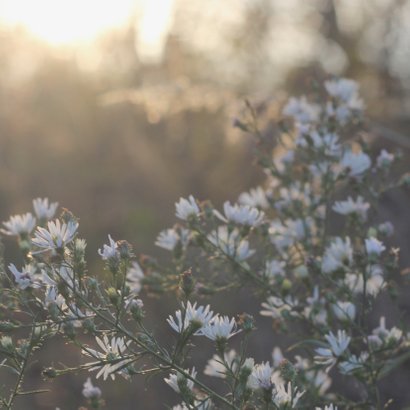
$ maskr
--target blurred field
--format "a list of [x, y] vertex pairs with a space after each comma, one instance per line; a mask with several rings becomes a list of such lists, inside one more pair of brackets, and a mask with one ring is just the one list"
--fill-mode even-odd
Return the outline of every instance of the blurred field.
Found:
[[[244, 97], [254, 101], [267, 100], [278, 107], [289, 94], [303, 92], [328, 73], [352, 77], [360, 83], [370, 119], [400, 133], [381, 141], [404, 149], [404, 163], [409, 162], [407, 132], [410, 119], [410, 72], [407, 67], [410, 56], [410, 1], [316, 0], [309, 2], [284, 0], [224, 1], [174, 0], [172, 21], [163, 36], [160, 50], [153, 56], [146, 53], [138, 35], [139, 20], [130, 16], [130, 23], [105, 33], [86, 48], [74, 45], [52, 46], [32, 36], [26, 27], [12, 28], [4, 21], [0, 27], [0, 214], [3, 221], [11, 214], [29, 211], [32, 198], [46, 196], [72, 211], [80, 220], [80, 234], [87, 239], [90, 268], [97, 272], [102, 268], [96, 254], [108, 233], [131, 242], [137, 251], [163, 257], [164, 253], [153, 246], [157, 232], [175, 222], [173, 204], [181, 196], [194, 195], [218, 205], [261, 181], [263, 176], [253, 163], [253, 143], [232, 126], [232, 119], [241, 108]], [[159, 378], [147, 381], [136, 379], [133, 385], [121, 380], [106, 389], [101, 381], [108, 409], [159, 409], [175, 397]], [[37, 396], [29, 401], [20, 400], [15, 409], [74, 409], [84, 404], [79, 393], [86, 374], [57, 379], [52, 384], [53, 393]], [[48, 386], [39, 377], [40, 369], [53, 361], [57, 364], [63, 343], [47, 346], [30, 372], [28, 384], [37, 387]], [[160, 324], [153, 330], [169, 335], [161, 326], [169, 307], [154, 300], [146, 302], [149, 313]], [[388, 214], [392, 209], [400, 225], [405, 199], [392, 196], [383, 206]], [[254, 341], [258, 350], [270, 351], [273, 341], [270, 334], [263, 342]], [[6, 261], [16, 258], [16, 250], [11, 241], [6, 241]], [[402, 245], [409, 233], [408, 224], [401, 224], [399, 231]], [[78, 353], [66, 352], [73, 362], [79, 360]], [[237, 312], [235, 306], [225, 306], [226, 313]], [[238, 302], [248, 303], [249, 297], [244, 293]], [[382, 132], [372, 140], [379, 145]]]

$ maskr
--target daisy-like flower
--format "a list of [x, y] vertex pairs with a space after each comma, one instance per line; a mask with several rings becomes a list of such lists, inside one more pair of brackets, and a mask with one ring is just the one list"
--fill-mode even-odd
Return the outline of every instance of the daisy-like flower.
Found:
[[109, 375], [113, 381], [115, 378], [115, 373], [120, 373], [124, 376], [127, 376], [123, 369], [126, 365], [134, 360], [133, 358], [124, 356], [124, 353], [127, 349], [131, 341], [124, 341], [124, 339], [120, 337], [112, 337], [110, 341], [105, 334], [102, 339], [96, 336], [96, 341], [102, 351], [102, 352], [89, 348], [82, 350], [82, 353], [97, 360], [96, 362], [86, 363], [91, 366], [89, 370], [91, 371], [99, 369], [96, 378], [102, 376], [105, 381]]
[[389, 167], [394, 160], [395, 158], [394, 154], [389, 153], [389, 152], [384, 149], [380, 152], [380, 153], [376, 160], [377, 167], [380, 168], [384, 168]]
[[85, 398], [90, 399], [98, 399], [100, 398], [102, 394], [101, 389], [93, 385], [89, 376], [84, 384], [83, 383], [83, 388], [82, 393]]
[[264, 213], [256, 208], [245, 205], [239, 205], [237, 204], [231, 205], [229, 201], [224, 203], [224, 211], [225, 217], [218, 211], [214, 210], [215, 215], [221, 220], [226, 223], [230, 222], [242, 225], [254, 227], [260, 225], [264, 217]]
[[169, 229], [161, 231], [156, 240], [155, 245], [170, 251], [173, 251], [178, 244], [180, 243], [184, 249], [188, 245], [190, 232], [188, 229], [183, 228], [178, 230], [174, 229]]
[[350, 374], [356, 370], [363, 368], [364, 364], [367, 360], [369, 356], [370, 355], [366, 352], [362, 352], [358, 358], [356, 355], [351, 355], [346, 361], [342, 361], [338, 366], [339, 370], [340, 370], [341, 374], [349, 375]]
[[288, 103], [287, 103], [282, 111], [283, 115], [291, 117], [297, 122], [302, 123], [302, 124], [315, 122], [318, 120], [320, 113], [320, 108], [318, 105], [312, 104], [308, 102], [305, 96], [299, 98], [290, 98]]
[[363, 274], [348, 273], [344, 279], [344, 283], [355, 293], [363, 294], [364, 291], [371, 296], [375, 296], [382, 290], [385, 285], [383, 270], [380, 265], [370, 265], [366, 267], [366, 278], [367, 276], [366, 289], [364, 286]]
[[273, 296], [268, 297], [267, 302], [262, 303], [261, 306], [265, 309], [260, 311], [260, 314], [263, 316], [271, 317], [274, 319], [281, 319], [284, 313], [292, 315], [297, 315], [297, 313], [293, 312], [293, 308], [298, 304], [298, 300], [293, 299], [290, 295], [283, 299]]
[[188, 300], [185, 312], [185, 316], [182, 310], [177, 310], [175, 314], [176, 320], [170, 315], [167, 321], [169, 324], [176, 332], [181, 333], [188, 329], [190, 326], [194, 336], [195, 335], [203, 335], [203, 329], [208, 325], [211, 320], [213, 316], [213, 311], [210, 311], [210, 307], [208, 304], [206, 307], [202, 306], [197, 306], [196, 302], [192, 305]]
[[[180, 387], [184, 386], [185, 387], [192, 391], [194, 387], [194, 381], [185, 377], [184, 375], [178, 372], [169, 375], [169, 378], [164, 378], [164, 380], [175, 392], [180, 393], [181, 391]], [[195, 368], [192, 368], [192, 370], [186, 369], [186, 372], [190, 374], [191, 377], [195, 379], [197, 374]]]
[[203, 335], [214, 341], [222, 340], [226, 340], [238, 333], [241, 330], [236, 331], [237, 324], [234, 318], [230, 319], [226, 316], [216, 316], [202, 329]]
[[391, 343], [395, 343], [401, 340], [403, 334], [402, 330], [401, 330], [396, 327], [389, 329], [386, 328], [386, 321], [384, 315], [380, 319], [380, 325], [372, 331], [373, 337], [371, 340], [376, 346], [381, 346], [385, 344]]
[[47, 225], [48, 230], [42, 227], [38, 227], [35, 233], [35, 237], [32, 239], [32, 243], [37, 247], [42, 249], [32, 253], [36, 253], [43, 252], [49, 250], [61, 250], [69, 243], [73, 240], [76, 234], [78, 227], [78, 223], [73, 221], [69, 221], [68, 223], [61, 223], [58, 219], [55, 221], [49, 221]]
[[29, 235], [33, 230], [36, 225], [36, 220], [31, 213], [27, 213], [22, 215], [15, 215], [10, 217], [9, 221], [3, 222], [3, 224], [6, 229], [1, 229], [2, 233], [7, 235], [14, 236]]
[[[226, 378], [226, 368], [221, 357], [215, 354], [208, 362], [204, 370], [204, 374], [213, 377], [223, 378], [222, 379]], [[237, 364], [235, 361], [236, 353], [233, 349], [228, 352], [224, 353], [224, 361], [228, 364], [229, 368], [233, 371], [237, 368]]]
[[8, 266], [10, 271], [13, 275], [16, 283], [19, 288], [23, 290], [29, 288], [27, 287], [36, 288], [41, 285], [37, 279], [36, 274], [36, 268], [29, 264], [24, 266], [20, 272], [13, 263]]
[[285, 383], [279, 383], [275, 384], [275, 387], [272, 392], [272, 397], [273, 403], [277, 406], [281, 408], [285, 406], [291, 405], [292, 409], [296, 405], [300, 398], [304, 395], [304, 391], [298, 393], [297, 388], [292, 390], [292, 385], [289, 381], [285, 388]]
[[344, 241], [342, 238], [338, 237], [334, 241], [325, 251], [322, 262], [322, 271], [325, 273], [331, 273], [341, 268], [348, 266], [352, 263], [353, 259], [353, 250], [351, 246], [351, 242], [349, 237], [346, 237]]
[[328, 405], [324, 405], [326, 406], [322, 409], [321, 407], [316, 407], [315, 410], [338, 410], [337, 406], [335, 406], [332, 404]]
[[33, 206], [36, 217], [40, 220], [51, 220], [54, 216], [58, 206], [58, 202], [50, 203], [49, 202], [48, 198], [37, 198], [33, 200]]
[[340, 100], [345, 103], [351, 104], [355, 103], [358, 106], [358, 91], [359, 87], [357, 83], [353, 80], [342, 78], [339, 79], [329, 80], [325, 82], [325, 88], [329, 95]]
[[336, 134], [330, 133], [326, 133], [323, 135], [319, 134], [316, 130], [309, 135], [313, 143], [314, 148], [323, 152], [328, 156], [337, 157], [341, 154], [341, 148], [339, 138]]
[[265, 209], [269, 208], [269, 203], [267, 199], [265, 191], [262, 187], [259, 187], [252, 189], [248, 192], [245, 192], [239, 195], [238, 201], [241, 205], [245, 205], [251, 207], [255, 207]]
[[220, 249], [223, 253], [233, 258], [239, 262], [241, 262], [247, 259], [252, 256], [256, 251], [249, 249], [249, 242], [244, 239], [240, 239], [239, 234], [237, 230], [230, 231], [226, 226], [220, 226], [216, 231], [212, 231], [207, 237], [210, 242], [215, 246]]
[[357, 177], [364, 173], [371, 166], [371, 162], [370, 157], [366, 154], [362, 152], [353, 152], [349, 150], [345, 152], [342, 158], [341, 163], [342, 167], [348, 171], [349, 175], [353, 177]]
[[191, 194], [188, 199], [180, 198], [179, 202], [175, 203], [176, 209], [176, 216], [181, 219], [186, 221], [189, 217], [194, 216], [198, 216], [200, 212], [200, 210], [195, 199]]
[[347, 200], [343, 201], [339, 201], [334, 204], [332, 208], [335, 212], [344, 215], [348, 215], [355, 214], [359, 216], [362, 220], [366, 220], [367, 216], [367, 212], [370, 206], [370, 204], [364, 201], [363, 197], [358, 196], [355, 202], [350, 195]]
[[126, 278], [126, 282], [129, 287], [131, 292], [135, 295], [139, 294], [140, 291], [142, 286], [141, 282], [144, 277], [144, 273], [140, 266], [138, 262], [134, 261], [133, 261], [130, 268], [127, 271]]
[[254, 390], [259, 388], [268, 390], [272, 388], [273, 384], [272, 379], [273, 370], [268, 361], [254, 366], [251, 374], [248, 379], [247, 385]]
[[285, 274], [285, 269], [284, 271], [285, 266], [285, 262], [272, 259], [266, 262], [264, 274], [269, 277], [272, 278], [279, 276], [283, 277]]
[[111, 235], [108, 235], [109, 240], [109, 244], [104, 244], [102, 249], [98, 249], [98, 253], [101, 257], [103, 260], [107, 260], [118, 259], [119, 257], [118, 243], [112, 239]]
[[355, 319], [356, 313], [356, 308], [354, 304], [350, 302], [346, 302], [338, 301], [337, 303], [332, 306], [333, 311], [336, 317], [340, 320], [344, 321], [349, 320], [353, 321]]
[[374, 237], [369, 238], [365, 240], [365, 245], [366, 251], [369, 256], [372, 255], [379, 256], [386, 248], [381, 241]]
[[315, 356], [315, 362], [328, 366], [327, 371], [329, 371], [336, 363], [338, 358], [343, 355], [347, 348], [351, 340], [344, 330], [338, 330], [337, 336], [334, 335], [333, 332], [328, 333], [325, 337], [328, 343], [329, 347], [325, 348], [317, 348], [316, 350], [317, 356]]

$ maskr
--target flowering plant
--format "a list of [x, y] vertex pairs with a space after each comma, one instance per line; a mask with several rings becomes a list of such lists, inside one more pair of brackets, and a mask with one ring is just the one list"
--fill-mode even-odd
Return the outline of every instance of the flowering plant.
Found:
[[[45, 367], [43, 375], [50, 378], [78, 370], [96, 371], [96, 378], [111, 379], [121, 376], [127, 379], [140, 375], [163, 374], [164, 381], [179, 395], [182, 402], [173, 409], [290, 409], [385, 408], [394, 397], [385, 398], [380, 391], [380, 381], [410, 357], [410, 334], [405, 331], [405, 320], [395, 322], [383, 312], [376, 318], [376, 309], [395, 304], [399, 290], [397, 285], [399, 266], [398, 250], [387, 245], [394, 229], [390, 222], [377, 223], [376, 206], [380, 195], [388, 189], [409, 183], [407, 176], [395, 183], [390, 173], [400, 155], [383, 150], [374, 158], [368, 145], [359, 132], [363, 108], [356, 83], [346, 79], [327, 80], [313, 102], [305, 97], [290, 99], [283, 109], [283, 117], [275, 137], [259, 129], [256, 109], [248, 103], [244, 118], [236, 120], [236, 125], [256, 139], [258, 161], [267, 175], [265, 184], [240, 195], [238, 203], [226, 202], [220, 212], [208, 201], [200, 202], [192, 196], [176, 202], [176, 215], [180, 222], [159, 234], [156, 245], [172, 253], [166, 267], [152, 258], [136, 257], [129, 242], [111, 238], [98, 252], [105, 264], [107, 273], [104, 278], [90, 275], [86, 262], [86, 242], [78, 236], [79, 222], [67, 210], [54, 220], [58, 205], [42, 198], [33, 200], [34, 214], [14, 215], [4, 224], [3, 234], [16, 237], [26, 263], [21, 269], [12, 264], [2, 271], [0, 339], [1, 371], [12, 371], [17, 380], [10, 390], [1, 392], [1, 405], [10, 409], [20, 395], [39, 392], [24, 390], [23, 379], [34, 351], [42, 347], [47, 339], [62, 335], [83, 353], [84, 363], [73, 368]], [[204, 299], [219, 292], [228, 295], [241, 288], [252, 290], [260, 302], [260, 314], [273, 320], [275, 334], [288, 333], [291, 344], [273, 347], [262, 363], [256, 363], [248, 349], [256, 329], [254, 316], [242, 312], [237, 318], [214, 312]], [[181, 306], [162, 322], [174, 336], [174, 343], [162, 343], [149, 328], [140, 294], [174, 292]], [[198, 338], [207, 338], [215, 350], [204, 370], [191, 360]], [[82, 393], [92, 409], [103, 407], [102, 392], [88, 376]], [[219, 378], [224, 382], [216, 388], [209, 387], [209, 377]], [[234, 338], [240, 347], [236, 350], [229, 345]], [[84, 332], [93, 338], [84, 341]]]

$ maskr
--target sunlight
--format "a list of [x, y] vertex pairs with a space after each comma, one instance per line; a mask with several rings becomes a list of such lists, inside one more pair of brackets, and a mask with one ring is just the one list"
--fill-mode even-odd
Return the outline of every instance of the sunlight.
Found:
[[0, 18], [3, 24], [22, 26], [34, 36], [53, 45], [60, 45], [74, 43], [80, 43], [90, 41], [107, 29], [117, 27], [128, 21], [135, 5], [135, 0], [102, 1], [98, 0], [66, 0], [62, 1], [48, 0], [0, 0]]

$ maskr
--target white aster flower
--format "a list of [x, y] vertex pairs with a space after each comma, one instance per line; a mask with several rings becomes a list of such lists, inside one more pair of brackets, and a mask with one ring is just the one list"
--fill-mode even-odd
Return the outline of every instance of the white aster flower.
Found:
[[367, 239], [366, 238], [365, 243], [366, 251], [369, 256], [373, 255], [377, 256], [381, 254], [386, 248], [381, 241], [374, 237], [371, 237]]
[[338, 358], [343, 355], [347, 348], [351, 340], [351, 338], [347, 336], [345, 330], [338, 330], [337, 336], [334, 335], [333, 332], [328, 333], [325, 337], [328, 343], [329, 347], [325, 348], [321, 347], [316, 349], [317, 356], [315, 356], [315, 362], [328, 366], [326, 371], [329, 371], [336, 363]]
[[352, 321], [355, 319], [356, 313], [356, 308], [354, 304], [350, 302], [345, 302], [339, 301], [331, 307], [335, 315], [339, 320], [346, 321]]
[[208, 325], [211, 320], [213, 316], [213, 311], [210, 311], [210, 307], [208, 304], [206, 307], [202, 306], [197, 306], [196, 302], [192, 305], [188, 300], [185, 312], [178, 310], [175, 312], [176, 320], [170, 315], [167, 321], [169, 324], [176, 332], [181, 333], [185, 331], [190, 325], [195, 335], [203, 335], [203, 329]]
[[340, 373], [343, 374], [348, 375], [359, 369], [363, 368], [364, 364], [367, 360], [369, 356], [370, 355], [366, 352], [362, 352], [358, 358], [356, 355], [351, 355], [348, 359], [348, 360], [340, 362], [338, 366]]
[[1, 232], [4, 234], [13, 236], [28, 235], [30, 234], [36, 225], [36, 220], [31, 213], [27, 213], [22, 215], [15, 215], [10, 217], [9, 221], [3, 222], [3, 224], [6, 229], [1, 229]]
[[83, 396], [88, 399], [96, 399], [100, 398], [102, 393], [100, 388], [97, 387], [92, 384], [91, 380], [92, 379], [88, 377], [86, 381], [83, 385], [83, 389], [82, 392]]
[[[222, 379], [226, 378], [226, 372], [227, 370], [225, 366], [221, 357], [215, 354], [214, 354], [212, 358], [208, 361], [203, 374], [213, 377], [223, 378]], [[235, 362], [236, 354], [235, 350], [232, 349], [228, 352], [224, 353], [224, 360], [232, 371], [236, 371], [237, 363]]]
[[362, 104], [359, 99], [358, 92], [359, 87], [356, 81], [349, 79], [341, 78], [339, 79], [330, 80], [325, 82], [325, 88], [329, 95], [340, 100], [345, 103], [355, 107], [360, 108]]
[[300, 392], [297, 391], [297, 388], [293, 389], [291, 382], [288, 382], [286, 386], [282, 383], [275, 384], [275, 387], [272, 392], [272, 398], [273, 402], [276, 406], [281, 407], [290, 405], [291, 407], [296, 406], [298, 401], [302, 397], [305, 392], [304, 391]]
[[[178, 372], [177, 373], [173, 373], [169, 375], [169, 378], [164, 378], [164, 380], [175, 392], [179, 393], [181, 392], [180, 388], [181, 384], [185, 385], [187, 387], [192, 391], [194, 387], [194, 381], [185, 377], [184, 375]], [[191, 375], [191, 377], [195, 379], [197, 374], [197, 373], [194, 367], [192, 370], [186, 369], [185, 371]]]
[[155, 245], [167, 250], [172, 251], [174, 250], [176, 246], [180, 243], [184, 249], [188, 245], [190, 232], [188, 229], [183, 228], [178, 230], [174, 229], [168, 229], [161, 231], [156, 240]]
[[210, 242], [215, 246], [220, 249], [223, 253], [235, 259], [239, 262], [243, 261], [247, 259], [255, 253], [255, 250], [249, 249], [249, 243], [246, 239], [241, 239], [237, 230], [230, 230], [225, 226], [221, 226], [216, 230], [211, 232], [207, 237]]
[[229, 201], [224, 203], [224, 209], [225, 217], [220, 213], [218, 211], [214, 210], [215, 215], [221, 220], [226, 223], [230, 222], [242, 225], [254, 227], [260, 225], [264, 217], [264, 213], [256, 208], [245, 205], [239, 205], [237, 204], [231, 205]]
[[274, 319], [281, 319], [285, 313], [294, 316], [298, 314], [292, 310], [299, 303], [289, 295], [283, 299], [273, 296], [268, 297], [267, 301], [260, 305], [265, 309], [260, 311], [260, 314], [263, 316], [271, 317]]
[[248, 379], [247, 385], [252, 389], [257, 389], [259, 388], [269, 390], [273, 385], [272, 378], [273, 370], [268, 362], [263, 362], [265, 363], [254, 365], [252, 372]]
[[317, 131], [313, 131], [310, 135], [310, 137], [313, 143], [313, 147], [317, 150], [323, 151], [325, 155], [334, 157], [338, 157], [341, 152], [341, 147], [339, 139], [337, 135], [333, 133], [329, 133], [321, 134]]
[[91, 371], [99, 369], [96, 378], [102, 376], [105, 381], [109, 375], [113, 381], [115, 378], [115, 373], [119, 373], [126, 377], [126, 372], [123, 368], [128, 364], [134, 360], [135, 358], [123, 356], [131, 341], [124, 341], [124, 339], [120, 337], [112, 337], [110, 341], [105, 334], [102, 339], [96, 336], [96, 341], [102, 351], [102, 352], [89, 348], [83, 349], [82, 353], [97, 360], [96, 362], [93, 362], [86, 364], [92, 366], [89, 370]]
[[181, 219], [186, 221], [189, 217], [194, 216], [198, 216], [200, 212], [200, 210], [195, 199], [191, 194], [188, 199], [180, 198], [179, 202], [175, 203], [176, 209], [176, 216]]
[[337, 406], [335, 406], [332, 404], [328, 405], [324, 405], [326, 406], [322, 409], [321, 407], [316, 407], [315, 410], [338, 410]]
[[50, 220], [54, 217], [58, 204], [57, 202], [51, 203], [50, 204], [48, 198], [37, 198], [33, 200], [33, 206], [36, 217], [40, 220]]
[[344, 215], [357, 214], [362, 220], [366, 220], [367, 216], [367, 212], [370, 206], [370, 204], [364, 201], [363, 197], [358, 196], [355, 202], [350, 195], [347, 200], [343, 201], [339, 201], [334, 204], [332, 208], [335, 212]]
[[307, 305], [303, 311], [303, 315], [308, 319], [312, 320], [315, 324], [320, 325], [327, 325], [327, 317], [328, 317], [326, 309], [324, 307], [325, 301], [320, 295], [319, 287], [315, 285], [312, 297], [307, 297]]
[[10, 264], [8, 267], [14, 277], [16, 283], [19, 288], [23, 290], [29, 288], [36, 288], [40, 286], [40, 284], [36, 274], [36, 268], [32, 265], [27, 264], [23, 267], [21, 271], [18, 270], [14, 264]]
[[357, 177], [364, 173], [365, 171], [369, 169], [371, 165], [371, 161], [369, 156], [362, 152], [353, 152], [349, 150], [344, 153], [341, 162], [342, 167], [348, 171], [349, 175], [353, 177]]
[[348, 266], [352, 263], [353, 259], [353, 250], [351, 246], [351, 242], [349, 237], [346, 237], [344, 241], [342, 238], [338, 237], [333, 242], [325, 251], [322, 262], [322, 271], [325, 273], [331, 273], [341, 268]]
[[61, 223], [58, 219], [55, 221], [49, 221], [47, 225], [48, 230], [42, 227], [38, 227], [35, 233], [35, 237], [32, 239], [32, 243], [37, 247], [43, 249], [32, 253], [37, 253], [49, 250], [58, 250], [62, 249], [69, 243], [74, 239], [78, 227], [78, 223], [73, 221], [69, 221], [68, 223]]
[[250, 207], [255, 207], [265, 209], [269, 208], [269, 203], [267, 199], [266, 193], [262, 187], [259, 187], [252, 189], [248, 192], [245, 192], [239, 195], [238, 202], [242, 205], [246, 205]]
[[265, 267], [264, 275], [271, 278], [276, 278], [274, 277], [281, 276], [281, 277], [285, 276], [285, 271], [284, 269], [287, 263], [273, 259], [267, 261]]
[[389, 167], [394, 160], [395, 158], [394, 154], [389, 153], [389, 152], [384, 149], [380, 152], [380, 153], [376, 160], [377, 167], [380, 168], [384, 168]]
[[402, 330], [401, 330], [396, 327], [389, 329], [386, 328], [386, 321], [384, 316], [383, 315], [380, 319], [380, 324], [378, 328], [376, 328], [372, 331], [373, 335], [378, 337], [381, 341], [381, 345], [391, 343], [395, 343], [399, 342], [402, 338], [403, 334]]
[[144, 277], [144, 273], [140, 266], [138, 262], [134, 261], [133, 261], [130, 268], [127, 271], [126, 278], [126, 282], [129, 287], [131, 292], [135, 295], [139, 294], [139, 293], [141, 289], [141, 282]]
[[104, 244], [102, 250], [98, 248], [98, 253], [104, 261], [105, 260], [118, 259], [119, 257], [118, 243], [112, 239], [111, 235], [108, 235], [109, 240], [109, 244]]
[[385, 283], [383, 275], [383, 271], [380, 265], [370, 265], [366, 267], [366, 272], [365, 274], [367, 278], [366, 284], [366, 288], [364, 288], [364, 282], [362, 274], [352, 273], [348, 273], [344, 279], [344, 283], [355, 293], [363, 293], [364, 291], [371, 296], [375, 296], [382, 290], [385, 285]]
[[215, 316], [202, 330], [203, 335], [214, 341], [222, 340], [226, 340], [238, 333], [241, 330], [236, 331], [237, 324], [234, 318], [230, 319], [226, 316]]
[[286, 116], [292, 117], [295, 121], [303, 124], [308, 123], [316, 122], [318, 120], [320, 113], [320, 108], [318, 105], [310, 103], [307, 100], [304, 96], [300, 98], [290, 98], [288, 102], [283, 109], [282, 113]]

